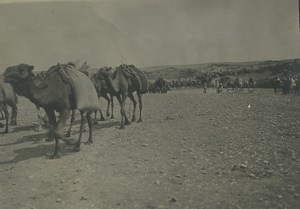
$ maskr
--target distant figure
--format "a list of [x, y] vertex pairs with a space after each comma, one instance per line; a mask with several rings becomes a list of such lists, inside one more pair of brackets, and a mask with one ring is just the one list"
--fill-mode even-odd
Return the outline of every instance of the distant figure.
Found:
[[249, 78], [249, 83], [252, 83], [253, 85], [254, 82], [252, 77]]
[[216, 83], [217, 89], [217, 93], [223, 92], [222, 91], [223, 86], [221, 82], [217, 81]]
[[282, 89], [282, 82], [280, 78], [279, 77], [275, 77], [277, 78], [273, 78], [271, 81], [271, 84], [274, 90], [274, 93], [277, 94], [279, 89]]
[[204, 84], [203, 92], [206, 93], [207, 93], [207, 81], [205, 79]]
[[250, 77], [248, 83], [248, 91], [250, 91], [251, 87], [253, 91], [255, 88], [255, 83], [252, 77]]

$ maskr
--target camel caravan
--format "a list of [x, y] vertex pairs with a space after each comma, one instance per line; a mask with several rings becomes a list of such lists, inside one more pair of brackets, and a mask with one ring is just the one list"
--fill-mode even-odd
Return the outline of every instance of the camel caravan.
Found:
[[[81, 138], [87, 121], [88, 127], [88, 139], [86, 144], [93, 144], [92, 125], [97, 124], [96, 117], [97, 110], [101, 116], [101, 120], [105, 120], [100, 107], [99, 98], [102, 97], [106, 99], [108, 103], [106, 110], [106, 116], [110, 116], [114, 119], [113, 106], [113, 97], [116, 97], [119, 102], [121, 109], [121, 117], [120, 128], [123, 129], [127, 125], [136, 121], [136, 108], [137, 102], [133, 95], [134, 91], [137, 93], [139, 106], [139, 118], [137, 122], [142, 122], [142, 95], [148, 92], [148, 81], [143, 72], [133, 65], [122, 64], [115, 69], [108, 67], [103, 67], [90, 76], [88, 71], [89, 67], [86, 62], [81, 66], [71, 63], [63, 64], [58, 63], [48, 69], [48, 71], [36, 74], [33, 73], [34, 66], [26, 64], [21, 64], [7, 67], [3, 75], [3, 80], [0, 84], [0, 106], [4, 114], [6, 125], [4, 133], [8, 133], [8, 120], [9, 114], [7, 110], [7, 105], [12, 106], [12, 112], [11, 125], [16, 125], [17, 121], [17, 99], [16, 95], [23, 96], [30, 100], [36, 107], [38, 111], [39, 125], [39, 130], [43, 120], [49, 122], [49, 127], [48, 140], [55, 140], [55, 145], [54, 152], [51, 158], [59, 158], [61, 155], [59, 141], [61, 139], [69, 143], [63, 132], [65, 125], [71, 114], [71, 124], [66, 136], [70, 136], [72, 126], [74, 122], [76, 109], [80, 112], [80, 127], [78, 140], [74, 145], [73, 151], [80, 151]], [[133, 114], [130, 122], [126, 114], [125, 107], [127, 96], [133, 103]], [[40, 113], [40, 107], [46, 112], [46, 119]], [[94, 112], [95, 117], [93, 121], [91, 116]], [[58, 118], [54, 113], [58, 112]], [[111, 114], [108, 108], [111, 107]]]

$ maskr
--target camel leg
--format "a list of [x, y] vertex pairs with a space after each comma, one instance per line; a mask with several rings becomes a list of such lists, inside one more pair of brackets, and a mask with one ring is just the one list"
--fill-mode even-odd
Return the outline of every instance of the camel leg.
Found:
[[84, 128], [85, 124], [85, 120], [87, 113], [82, 111], [80, 111], [81, 117], [80, 131], [77, 143], [75, 145], [73, 151], [77, 151], [76, 152], [80, 151], [80, 147], [82, 135], [83, 131], [85, 127]]
[[110, 107], [110, 99], [107, 94], [104, 94], [103, 97], [107, 102], [106, 116], [109, 117], [110, 115], [109, 109]]
[[121, 96], [119, 95], [117, 96], [118, 102], [119, 100], [120, 106], [121, 120], [120, 129], [124, 129], [126, 127], [123, 125], [126, 125], [130, 124], [126, 115], [125, 111], [125, 107], [126, 97], [128, 95], [125, 94]]
[[42, 120], [41, 111], [39, 106], [36, 106], [37, 113], [38, 117], [38, 131], [41, 131], [42, 129]]
[[98, 120], [97, 119], [97, 111], [98, 110], [94, 111], [94, 121]]
[[12, 107], [12, 112], [10, 125], [17, 125], [17, 116], [18, 108], [16, 104], [15, 103]]
[[130, 123], [126, 114], [125, 108], [127, 96], [128, 95], [126, 91], [126, 93], [124, 92], [122, 96], [122, 103], [123, 109], [124, 123], [125, 121], [124, 125], [130, 125]]
[[133, 95], [134, 94], [130, 94], [128, 95], [131, 100], [133, 103], [133, 114], [131, 122], [135, 122], [136, 120], [136, 105], [137, 103]]
[[92, 144], [93, 143], [92, 132], [92, 120], [90, 114], [91, 113], [87, 113], [86, 117], [88, 122], [89, 132], [89, 137], [87, 142], [85, 143], [88, 144]]
[[100, 121], [105, 121], [105, 118], [104, 117], [101, 109], [99, 109], [100, 115]]
[[71, 135], [72, 126], [73, 126], [75, 119], [75, 110], [72, 110], [71, 121], [70, 122], [70, 126], [66, 134], [65, 135], [66, 137], [70, 137]]
[[4, 112], [6, 124], [6, 127], [3, 133], [4, 134], [8, 133], [8, 123], [9, 115], [6, 105], [2, 105], [2, 109]]
[[142, 107], [143, 109], [142, 100], [142, 94], [138, 93], [137, 96], [138, 94], [139, 106], [139, 112], [140, 110], [139, 120], [136, 122], [142, 122]]
[[113, 97], [114, 96], [110, 95], [111, 107], [111, 119], [114, 119], [114, 113], [113, 108], [114, 110], [114, 104]]
[[124, 125], [123, 116], [123, 112], [124, 110], [123, 109], [121, 97], [119, 94], [118, 96], [116, 96], [119, 102], [120, 106], [121, 120], [120, 129], [124, 129], [125, 128]]
[[55, 131], [57, 127], [57, 123], [55, 115], [54, 110], [49, 109], [45, 109], [45, 111], [49, 119], [50, 129], [50, 137], [54, 137], [55, 139], [55, 145], [54, 154], [51, 156], [49, 157], [52, 159], [59, 158], [60, 156], [59, 138], [55, 133], [54, 135], [54, 129]]
[[[52, 157], [53, 159], [58, 158], [62, 157], [61, 156], [59, 143], [59, 139], [65, 139], [62, 136], [63, 128], [66, 123], [67, 119], [68, 119], [70, 114], [70, 110], [65, 110], [60, 112], [59, 113], [59, 119], [55, 128], [54, 131], [55, 144], [55, 148], [54, 153]], [[55, 115], [53, 110], [54, 120], [56, 120]]]
[[97, 111], [98, 113], [97, 109], [95, 112], [94, 110], [94, 117], [93, 124], [96, 125], [98, 124], [97, 119]]

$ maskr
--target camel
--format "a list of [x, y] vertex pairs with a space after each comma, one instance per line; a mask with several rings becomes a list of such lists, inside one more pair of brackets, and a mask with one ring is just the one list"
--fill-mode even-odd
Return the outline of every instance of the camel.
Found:
[[[34, 79], [34, 75], [32, 71], [34, 66], [25, 64], [21, 64], [7, 68], [4, 73], [4, 78], [5, 82], [10, 83], [18, 95], [26, 97], [34, 104], [44, 109], [49, 119], [50, 130], [55, 140], [55, 147], [54, 152], [51, 158], [55, 159], [61, 156], [60, 152], [59, 139], [63, 138], [62, 135], [63, 127], [70, 114], [70, 111], [77, 109], [80, 111], [81, 117], [80, 133], [77, 142], [74, 147], [74, 151], [80, 151], [80, 147], [83, 129], [84, 127], [85, 119], [87, 120], [89, 129], [89, 135], [87, 144], [93, 143], [92, 132], [92, 122], [90, 114], [95, 110], [99, 109], [97, 94], [92, 83], [85, 75], [78, 71], [74, 70], [74, 66], [61, 64], [59, 64], [50, 67], [43, 81], [37, 83]], [[54, 110], [59, 113], [59, 117], [58, 122], [56, 119]]]
[[[107, 96], [108, 92], [107, 87], [104, 80], [99, 80], [98, 77], [94, 75], [90, 78], [94, 85], [96, 89], [98, 96], [98, 98], [102, 97], [106, 99], [108, 102], [107, 110], [106, 115], [109, 116], [109, 114], [110, 116], [109, 107], [111, 103], [112, 113], [111, 118], [114, 118], [113, 111], [113, 100], [111, 94], [109, 99], [108, 94]], [[69, 65], [77, 69], [84, 74], [89, 77], [89, 72], [87, 71], [89, 68], [89, 64], [88, 66], [86, 61], [81, 65], [79, 65], [79, 61], [76, 62], [68, 62], [67, 65]], [[38, 130], [39, 132], [42, 128], [42, 124], [47, 124], [48, 122], [46, 117], [42, 115], [40, 108], [40, 107], [36, 106], [39, 123]], [[42, 71], [35, 75], [34, 81], [38, 84], [37, 85], [42, 82], [47, 73], [47, 71]], [[72, 110], [71, 116], [71, 120], [70, 125], [66, 134], [65, 133], [66, 138], [71, 136], [71, 132], [75, 119], [75, 110]], [[101, 117], [100, 121], [104, 121], [105, 119], [101, 110], [100, 108], [99, 110]], [[96, 119], [96, 113], [99, 111], [95, 111], [95, 118], [93, 124], [97, 124]]]
[[[98, 98], [102, 97], [107, 101], [107, 105], [106, 114], [107, 117], [111, 115], [111, 117], [112, 120], [114, 118], [114, 114], [113, 110], [114, 106], [113, 100], [113, 96], [109, 91], [107, 84], [106, 84], [104, 79], [101, 79], [101, 76], [100, 78], [96, 72], [95, 74], [90, 77], [90, 78], [94, 85], [97, 92]], [[100, 111], [101, 119], [99, 120], [103, 121], [105, 120], [101, 110]], [[96, 123], [96, 115], [97, 111], [95, 111], [95, 116], [94, 123]], [[111, 106], [111, 114], [110, 113], [109, 109]]]
[[133, 114], [131, 122], [136, 121], [136, 116], [135, 112], [137, 103], [133, 95], [134, 92], [137, 92], [139, 103], [139, 111], [140, 109], [139, 120], [136, 122], [142, 122], [142, 94], [147, 93], [148, 87], [149, 82], [141, 71], [132, 65], [128, 65], [122, 64], [111, 74], [111, 67], [104, 67], [99, 70], [97, 74], [100, 79], [104, 79], [108, 87], [111, 94], [117, 98], [120, 104], [121, 110], [120, 109], [121, 115], [121, 121], [120, 128], [122, 129], [126, 127], [123, 125], [129, 125], [130, 123], [127, 117], [125, 110], [125, 106], [127, 95], [133, 103]]

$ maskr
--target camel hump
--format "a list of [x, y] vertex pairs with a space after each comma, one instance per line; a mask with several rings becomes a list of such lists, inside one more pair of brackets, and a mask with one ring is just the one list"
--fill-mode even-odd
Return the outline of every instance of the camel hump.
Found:
[[139, 87], [138, 88], [139, 93], [147, 93], [149, 88], [149, 84], [148, 80], [142, 71], [134, 66], [135, 65], [124, 65], [124, 64], [120, 66], [123, 70], [127, 76], [131, 78], [135, 86]]

